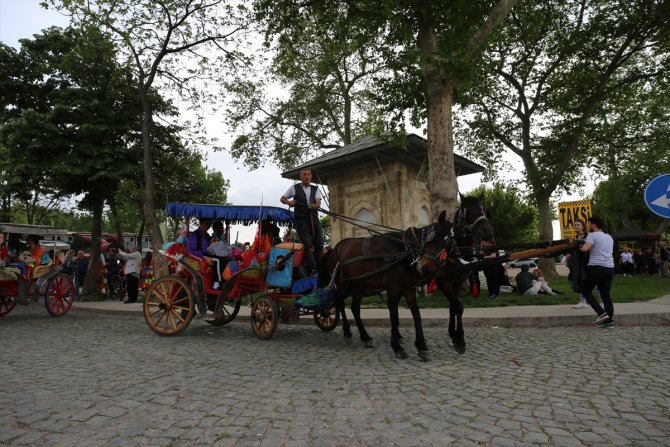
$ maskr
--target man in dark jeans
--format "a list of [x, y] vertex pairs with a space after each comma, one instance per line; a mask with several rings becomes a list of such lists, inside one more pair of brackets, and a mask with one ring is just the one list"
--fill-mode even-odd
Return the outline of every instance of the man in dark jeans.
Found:
[[[589, 259], [586, 270], [586, 276], [582, 292], [587, 301], [597, 314], [594, 323], [604, 327], [612, 327], [614, 323], [614, 308], [610, 293], [614, 275], [613, 238], [602, 230], [604, 224], [602, 219], [597, 216], [592, 216], [588, 221], [590, 232], [586, 237], [585, 242], [580, 249], [583, 253], [589, 251]], [[592, 291], [597, 285], [605, 309], [595, 300]]]
[[310, 169], [303, 169], [300, 174], [301, 182], [290, 187], [287, 191], [280, 199], [281, 203], [294, 207], [294, 215], [296, 223], [296, 230], [301, 241], [304, 247], [304, 258], [312, 273], [316, 272], [320, 261], [323, 249], [323, 243], [322, 232], [317, 210], [320, 206], [321, 202], [321, 194], [316, 185], [311, 185], [312, 174]]

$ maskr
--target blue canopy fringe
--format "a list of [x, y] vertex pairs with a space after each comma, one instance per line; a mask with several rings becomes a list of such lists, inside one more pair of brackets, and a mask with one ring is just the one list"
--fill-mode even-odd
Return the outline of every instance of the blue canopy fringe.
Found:
[[272, 222], [281, 225], [288, 225], [294, 223], [294, 217], [292, 212], [283, 208], [268, 206], [243, 206], [178, 203], [169, 202], [166, 207], [166, 214], [173, 217], [191, 217], [206, 218], [225, 221], [231, 224], [240, 224], [247, 225], [258, 222], [260, 212], [261, 220], [269, 219]]

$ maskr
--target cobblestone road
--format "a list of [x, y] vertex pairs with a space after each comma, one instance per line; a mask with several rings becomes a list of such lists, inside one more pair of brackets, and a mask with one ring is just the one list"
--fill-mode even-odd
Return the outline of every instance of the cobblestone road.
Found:
[[[670, 340], [667, 327], [601, 329], [592, 327], [536, 329], [467, 328], [468, 353], [461, 356], [451, 349], [446, 329], [430, 328], [426, 332], [433, 359], [425, 364], [413, 353], [405, 362], [391, 356], [388, 329], [370, 328], [377, 348], [365, 350], [359, 342], [344, 343], [340, 328], [325, 334], [316, 327], [280, 325], [272, 340], [256, 340], [247, 324], [235, 323], [218, 329], [196, 320], [181, 336], [160, 337], [151, 332], [141, 318], [74, 313], [58, 319], [50, 318], [41, 306], [20, 307], [0, 320], [0, 445], [91, 446], [436, 446], [457, 445], [654, 446], [667, 445], [670, 434]], [[411, 331], [405, 327], [406, 347], [411, 347]]]

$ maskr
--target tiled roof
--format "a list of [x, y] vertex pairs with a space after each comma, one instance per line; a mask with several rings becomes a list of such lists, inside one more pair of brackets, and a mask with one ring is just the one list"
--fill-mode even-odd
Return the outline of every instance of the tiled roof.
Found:
[[[310, 168], [313, 172], [313, 182], [327, 184], [328, 178], [338, 171], [349, 168], [354, 164], [372, 162], [376, 156], [380, 163], [388, 159], [400, 160], [417, 165], [427, 164], [427, 150], [428, 144], [427, 140], [415, 134], [408, 134], [405, 145], [391, 141], [386, 141], [373, 136], [367, 136], [351, 144], [336, 149], [312, 160], [282, 173], [282, 177], [299, 180], [300, 171], [305, 168]], [[455, 165], [458, 176], [476, 173], [485, 171], [483, 167], [460, 156], [455, 154]]]

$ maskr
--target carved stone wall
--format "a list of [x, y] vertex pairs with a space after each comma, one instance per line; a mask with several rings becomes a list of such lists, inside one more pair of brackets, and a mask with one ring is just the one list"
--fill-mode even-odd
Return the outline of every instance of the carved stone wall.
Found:
[[[432, 220], [430, 214], [429, 194], [425, 184], [425, 180], [417, 178], [420, 167], [398, 162], [382, 163], [380, 168], [376, 162], [364, 164], [358, 164], [347, 169], [338, 170], [328, 178], [329, 200], [330, 211], [350, 217], [356, 218], [398, 229], [405, 229], [412, 226], [426, 225]], [[331, 219], [331, 245], [333, 246], [339, 241], [348, 237], [356, 237], [370, 235], [367, 230], [343, 222], [337, 219]]]

